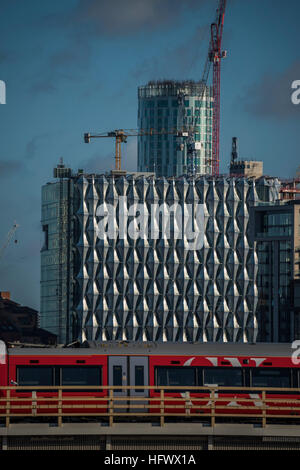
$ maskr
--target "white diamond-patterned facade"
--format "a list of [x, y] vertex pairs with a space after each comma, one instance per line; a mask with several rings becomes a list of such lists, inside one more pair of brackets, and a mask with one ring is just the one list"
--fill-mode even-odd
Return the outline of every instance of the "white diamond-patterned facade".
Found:
[[[105, 175], [78, 175], [73, 177], [74, 191], [74, 216], [77, 233], [73, 241], [74, 265], [73, 279], [74, 285], [73, 316], [76, 320], [78, 339], [105, 341], [112, 340], [202, 342], [214, 341], [251, 342], [256, 340], [258, 332], [257, 312], [258, 294], [256, 281], [258, 268], [254, 242], [250, 238], [249, 208], [260, 201], [275, 201], [278, 197], [278, 181], [273, 179], [252, 179], [221, 177], [200, 177], [188, 180], [184, 177], [172, 178], [160, 178], [129, 175], [116, 178]], [[159, 239], [132, 239], [130, 236], [98, 239], [96, 228], [100, 219], [96, 214], [98, 207], [103, 204], [118, 206], [120, 196], [126, 196], [128, 207], [136, 203], [145, 204], [150, 214], [153, 204], [204, 204], [204, 243], [201, 249], [189, 250], [184, 239], [167, 238], [163, 232]]]

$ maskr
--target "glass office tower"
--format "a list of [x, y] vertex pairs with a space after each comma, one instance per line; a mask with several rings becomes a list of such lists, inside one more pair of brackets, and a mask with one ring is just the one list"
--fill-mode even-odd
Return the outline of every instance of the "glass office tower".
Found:
[[73, 336], [72, 331], [72, 309], [73, 293], [72, 289], [73, 283], [73, 273], [74, 251], [73, 247], [74, 225], [73, 213], [74, 209], [74, 186], [71, 171], [62, 165], [58, 165], [54, 172], [57, 182], [46, 184], [42, 189], [42, 228], [44, 235], [44, 242], [41, 251], [41, 303], [40, 307], [41, 315], [41, 327], [57, 335], [59, 343], [68, 343]]
[[300, 338], [300, 306], [299, 302], [300, 292], [300, 200], [280, 202], [273, 204], [260, 204], [254, 209], [255, 217], [254, 239], [256, 243], [258, 262], [258, 301], [259, 341], [289, 342]]

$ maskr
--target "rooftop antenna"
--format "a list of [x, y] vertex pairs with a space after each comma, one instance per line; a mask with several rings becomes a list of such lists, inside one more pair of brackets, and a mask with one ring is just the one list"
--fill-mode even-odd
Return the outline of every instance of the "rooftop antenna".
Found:
[[237, 137], [233, 137], [232, 140], [232, 147], [231, 158], [231, 162], [233, 163], [238, 160], [238, 154]]

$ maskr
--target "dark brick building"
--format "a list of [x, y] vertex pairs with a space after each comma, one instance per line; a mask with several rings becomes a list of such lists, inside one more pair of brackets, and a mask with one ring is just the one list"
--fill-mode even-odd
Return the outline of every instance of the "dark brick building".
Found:
[[39, 328], [39, 323], [38, 312], [31, 308], [19, 304], [11, 300], [9, 292], [0, 292], [0, 339], [8, 343], [14, 343], [16, 342], [30, 344], [56, 345], [57, 336], [43, 329]]

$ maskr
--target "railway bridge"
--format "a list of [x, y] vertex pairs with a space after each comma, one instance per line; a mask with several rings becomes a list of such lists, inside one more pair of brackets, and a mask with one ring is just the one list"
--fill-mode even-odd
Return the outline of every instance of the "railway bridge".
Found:
[[278, 389], [264, 388], [253, 390], [243, 390], [243, 394], [231, 387], [191, 387], [188, 392], [185, 387], [175, 387], [142, 386], [150, 392], [148, 398], [129, 393], [133, 386], [102, 386], [105, 395], [100, 396], [95, 393], [95, 387], [35, 387], [34, 392], [31, 387], [13, 385], [0, 388], [0, 449], [5, 450], [60, 450], [153, 451], [182, 451], [189, 452], [201, 450], [282, 449], [298, 450], [300, 446], [300, 389], [280, 389], [281, 398], [278, 398]]

